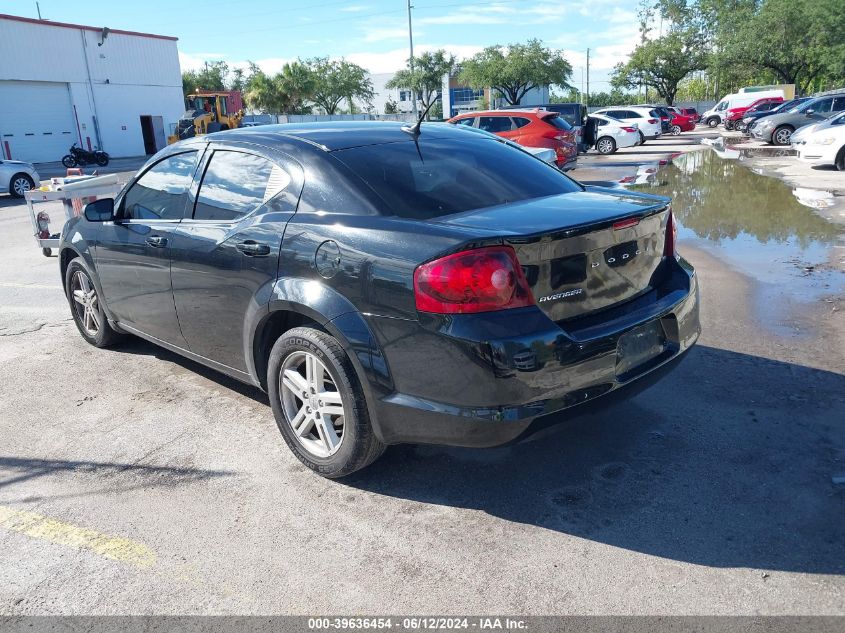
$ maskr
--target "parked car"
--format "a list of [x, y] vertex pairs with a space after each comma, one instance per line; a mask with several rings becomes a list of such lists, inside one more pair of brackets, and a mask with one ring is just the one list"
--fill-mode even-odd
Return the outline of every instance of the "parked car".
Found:
[[622, 106], [598, 109], [592, 114], [601, 114], [623, 122], [627, 124], [636, 124], [641, 135], [641, 144], [646, 142], [646, 140], [659, 138], [663, 131], [659, 113], [652, 108], [639, 106]]
[[817, 165], [832, 165], [841, 171], [845, 171], [845, 112], [831, 117], [824, 122], [817, 125], [814, 130], [803, 135], [795, 144], [798, 154], [798, 158], [802, 161]]
[[[750, 134], [754, 126], [762, 119], [771, 115], [786, 112], [811, 99], [811, 97], [802, 97], [783, 102], [777, 105], [770, 110], [762, 110], [758, 111], [750, 110], [745, 113], [742, 122], [742, 131]], [[738, 125], [737, 129], [741, 129]]]
[[752, 129], [754, 137], [776, 145], [789, 145], [792, 133], [802, 127], [820, 121], [837, 112], [845, 111], [845, 91], [827, 93], [805, 102], [789, 111], [766, 117]]
[[745, 106], [763, 98], [772, 98], [777, 97], [784, 98], [784, 92], [780, 89], [774, 89], [770, 90], [758, 90], [729, 94], [724, 97], [712, 108], [701, 115], [701, 121], [705, 123], [710, 127], [715, 127], [722, 123], [726, 114], [729, 109]]
[[729, 108], [724, 115], [724, 126], [726, 130], [739, 129], [742, 124], [742, 120], [746, 112], [751, 111], [769, 111], [783, 103], [783, 97], [766, 97], [755, 101], [750, 104]]
[[40, 184], [40, 178], [34, 166], [30, 163], [12, 160], [0, 160], [0, 193], [8, 193], [13, 197], [18, 198], [22, 198], [26, 192], [35, 188]]
[[[461, 126], [461, 128], [498, 141], [506, 144], [510, 146], [526, 152], [547, 163], [556, 166], [557, 156], [556, 152], [552, 149], [548, 148], [523, 146], [489, 132], [473, 126]], [[567, 162], [566, 168], [562, 171], [568, 171], [576, 166], [576, 161]], [[445, 122], [437, 122], [432, 125], [449, 125]]]
[[680, 108], [680, 114], [684, 115], [689, 117], [696, 123], [700, 122], [701, 117], [696, 108], [692, 107], [693, 108]]
[[[59, 262], [72, 317], [83, 339], [103, 348], [127, 331], [246, 383], [265, 389], [282, 436], [298, 460], [325, 477], [341, 477], [372, 463], [389, 443], [418, 442], [481, 447], [499, 445], [531, 434], [542, 415], [565, 411], [555, 422], [649, 386], [683, 357], [699, 336], [698, 282], [692, 266], [678, 255], [669, 198], [582, 185], [524, 152], [456, 126], [410, 126], [388, 122], [326, 122], [236, 129], [174, 143], [153, 156], [114, 199], [98, 199], [63, 227]], [[514, 356], [529, 348], [538, 355], [532, 368], [520, 369]]]
[[790, 139], [790, 144], [795, 146], [803, 143], [807, 137], [817, 131], [826, 129], [841, 124], [841, 113], [835, 113], [818, 122], [803, 126], [794, 132]]
[[677, 136], [684, 132], [695, 130], [696, 124], [692, 118], [681, 114], [673, 108], [668, 108], [671, 115], [669, 131], [671, 134]]
[[576, 135], [571, 125], [557, 113], [535, 108], [522, 110], [502, 110], [470, 112], [453, 117], [446, 122], [457, 125], [475, 127], [528, 147], [545, 147], [555, 150], [557, 156], [556, 165], [564, 170], [573, 169], [577, 160]]
[[[586, 148], [583, 142], [583, 127], [586, 121], [587, 109], [583, 104], [577, 103], [548, 103], [535, 106], [530, 106], [557, 113], [573, 127], [578, 152], [585, 152]], [[512, 106], [508, 105], [500, 108], [509, 110], [516, 109], [525, 109], [527, 106]]]
[[585, 144], [589, 147], [594, 147], [601, 154], [610, 154], [616, 152], [619, 148], [632, 147], [640, 144], [640, 133], [635, 124], [627, 124], [611, 117], [596, 113], [591, 113], [588, 118], [585, 128]]

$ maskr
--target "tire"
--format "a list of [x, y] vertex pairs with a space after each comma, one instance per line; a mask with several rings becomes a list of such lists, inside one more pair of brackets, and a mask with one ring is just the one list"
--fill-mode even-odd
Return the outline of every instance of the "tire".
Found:
[[61, 162], [64, 166], [68, 168], [72, 168], [77, 166], [77, 162], [74, 156], [69, 154], [63, 157]]
[[[298, 327], [285, 332], [275, 343], [270, 354], [268, 366], [268, 392], [276, 423], [289, 448], [306, 467], [327, 478], [340, 478], [366, 467], [382, 454], [385, 447], [374, 434], [362, 387], [349, 358], [337, 340], [325, 332], [306, 327]], [[318, 371], [324, 377], [308, 381], [308, 364], [312, 366], [311, 375]], [[334, 393], [330, 403], [320, 398], [319, 393]], [[294, 429], [294, 425], [299, 425], [299, 431]]]
[[600, 154], [605, 155], [611, 154], [615, 152], [617, 148], [614, 139], [607, 137], [600, 137], [596, 142], [595, 146], [597, 150]]
[[678, 125], [675, 125], [671, 126], [670, 131], [673, 136], [679, 136], [682, 132], [681, 127]]
[[834, 167], [839, 171], [845, 171], [845, 145], [839, 151], [836, 157]]
[[734, 122], [731, 120], [725, 120], [724, 124], [724, 128], [729, 131], [733, 130], [734, 128]]
[[109, 158], [107, 154], [103, 152], [99, 152], [95, 154], [96, 165], [103, 167], [107, 166], [109, 162]]
[[[96, 287], [93, 282], [93, 277], [87, 265], [82, 258], [78, 257], [69, 262], [65, 276], [65, 291], [74, 321], [82, 337], [90, 344], [99, 348], [109, 347], [121, 339], [121, 335], [112, 328], [105, 315]], [[78, 297], [77, 290], [88, 294], [88, 301], [81, 301]], [[86, 306], [91, 306], [92, 310], [90, 314]]]
[[706, 123], [710, 128], [714, 128], [718, 126], [720, 122], [720, 121], [719, 117], [714, 116], [707, 119]]
[[746, 132], [747, 128], [747, 126], [742, 120], [736, 122], [735, 126], [735, 130], [742, 133]]
[[784, 146], [790, 144], [791, 136], [795, 129], [787, 125], [776, 128], [772, 134], [772, 144]]
[[45, 247], [46, 248], [42, 248], [42, 254], [46, 257], [50, 257], [52, 254], [52, 252], [51, 248], [47, 248]]
[[32, 178], [28, 174], [22, 173], [14, 174], [9, 182], [9, 186], [8, 190], [11, 196], [15, 198], [23, 198], [26, 192], [35, 188], [35, 184]]
[[642, 132], [640, 131], [639, 130], [640, 141], [640, 145], [644, 145], [646, 142], [646, 138]]

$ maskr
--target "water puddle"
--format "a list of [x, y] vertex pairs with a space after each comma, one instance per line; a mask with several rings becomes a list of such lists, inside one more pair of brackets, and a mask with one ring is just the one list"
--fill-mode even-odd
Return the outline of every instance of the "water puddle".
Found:
[[770, 324], [784, 323], [783, 305], [788, 304], [827, 301], [845, 291], [845, 225], [832, 223], [820, 215], [833, 208], [843, 208], [845, 201], [828, 192], [801, 188], [793, 189], [776, 179], [756, 174], [738, 161], [725, 156], [723, 151], [692, 151], [678, 158], [670, 165], [636, 179], [631, 189], [669, 196], [673, 199], [673, 209], [679, 224], [679, 239], [707, 251], [759, 283], [758, 317]]

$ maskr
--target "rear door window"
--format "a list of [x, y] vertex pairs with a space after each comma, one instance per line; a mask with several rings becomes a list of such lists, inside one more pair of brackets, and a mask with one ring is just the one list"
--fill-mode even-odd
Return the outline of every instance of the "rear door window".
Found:
[[247, 153], [225, 150], [216, 150], [212, 156], [204, 174], [198, 194], [193, 217], [198, 220], [235, 221], [249, 214], [286, 189], [291, 182], [291, 176], [283, 169], [266, 158]]
[[183, 215], [188, 190], [196, 167], [197, 151], [191, 151], [170, 156], [159, 162], [143, 174], [131, 187], [125, 195], [122, 204], [121, 218], [127, 220], [180, 220]]
[[492, 133], [499, 133], [509, 131], [513, 129], [510, 117], [502, 116], [481, 116], [479, 119], [479, 128]]
[[527, 118], [523, 117], [514, 117], [512, 118], [514, 129], [518, 129], [526, 126], [530, 124], [531, 120]]
[[839, 112], [845, 110], [845, 95], [837, 97], [833, 98], [833, 104], [831, 110], [833, 112]]
[[331, 153], [358, 176], [369, 197], [376, 195], [386, 212], [400, 217], [427, 220], [454, 213], [581, 190], [580, 186], [555, 168], [492, 138], [455, 139], [426, 138], [424, 131], [417, 142], [409, 141], [359, 147], [336, 151]]

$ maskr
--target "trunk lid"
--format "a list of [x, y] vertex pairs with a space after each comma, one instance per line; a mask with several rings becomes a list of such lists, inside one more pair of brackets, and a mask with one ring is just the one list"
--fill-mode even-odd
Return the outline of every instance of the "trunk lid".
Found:
[[457, 214], [438, 220], [446, 224], [494, 231], [515, 250], [538, 306], [554, 321], [562, 321], [604, 309], [638, 296], [659, 284], [669, 210], [669, 198], [588, 186], [585, 191], [565, 194]]

